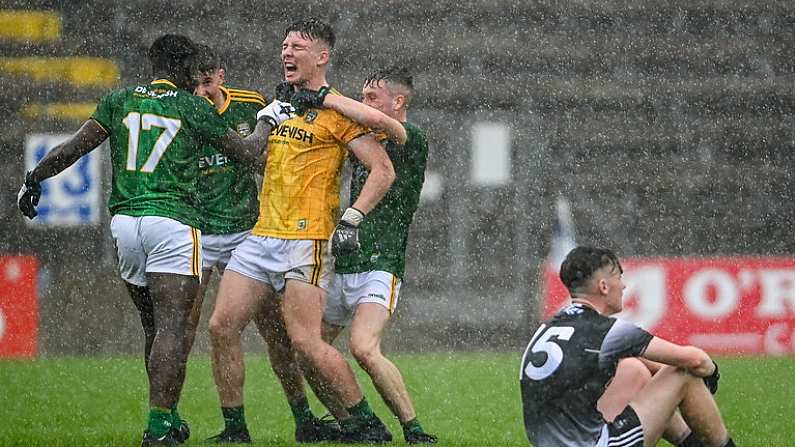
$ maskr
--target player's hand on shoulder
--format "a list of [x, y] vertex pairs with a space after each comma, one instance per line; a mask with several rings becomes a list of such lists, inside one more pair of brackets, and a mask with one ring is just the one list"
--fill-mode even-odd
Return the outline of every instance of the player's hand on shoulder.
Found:
[[344, 213], [337, 225], [332, 236], [331, 243], [332, 254], [336, 257], [352, 254], [360, 249], [359, 235], [359, 225], [363, 220], [365, 216], [362, 212], [349, 206]]
[[32, 172], [28, 171], [25, 176], [25, 180], [18, 194], [18, 206], [23, 215], [31, 219], [37, 216], [36, 206], [38, 205], [42, 191], [40, 183], [32, 179]]
[[257, 120], [263, 119], [269, 122], [274, 129], [284, 121], [290, 118], [295, 111], [290, 103], [276, 99], [266, 106], [257, 113]]
[[286, 102], [290, 102], [292, 96], [295, 90], [291, 84], [287, 81], [282, 81], [276, 86], [275, 91], [275, 98], [281, 101]]
[[289, 102], [295, 107], [297, 115], [303, 115], [308, 109], [324, 107], [323, 106], [325, 98], [330, 91], [330, 87], [324, 86], [318, 90], [300, 89], [293, 94]]

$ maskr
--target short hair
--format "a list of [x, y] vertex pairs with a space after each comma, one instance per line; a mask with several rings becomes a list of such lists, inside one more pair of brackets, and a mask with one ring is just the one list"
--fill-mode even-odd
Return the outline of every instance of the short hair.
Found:
[[379, 69], [373, 72], [366, 77], [364, 82], [365, 86], [373, 85], [375, 86], [382, 81], [398, 85], [404, 87], [407, 91], [407, 104], [409, 101], [413, 92], [413, 76], [407, 68], [395, 65]]
[[623, 273], [623, 269], [616, 254], [609, 249], [584, 246], [578, 246], [569, 252], [561, 265], [559, 276], [561, 280], [570, 292], [574, 292], [583, 286], [593, 277], [594, 273], [604, 267], [609, 266], [618, 270]]
[[328, 24], [314, 17], [310, 17], [293, 23], [286, 28], [284, 35], [285, 38], [290, 32], [297, 32], [304, 38], [315, 40], [320, 40], [326, 43], [331, 48], [333, 48], [335, 44], [335, 35], [332, 27]]
[[402, 85], [408, 89], [413, 91], [413, 77], [406, 68], [397, 66], [392, 66], [380, 69], [373, 72], [365, 78], [365, 84], [367, 85], [381, 81], [386, 81]]
[[148, 51], [148, 56], [155, 74], [164, 72], [170, 74], [183, 74], [190, 71], [194, 63], [197, 52], [197, 47], [187, 36], [172, 34], [167, 34], [158, 38], [153, 42]]
[[196, 44], [197, 48], [196, 68], [199, 73], [211, 73], [223, 67], [223, 65], [219, 53], [209, 46], [202, 44]]

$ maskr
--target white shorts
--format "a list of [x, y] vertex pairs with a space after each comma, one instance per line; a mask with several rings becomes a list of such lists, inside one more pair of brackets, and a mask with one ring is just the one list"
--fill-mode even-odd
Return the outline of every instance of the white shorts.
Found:
[[271, 285], [275, 291], [280, 292], [285, 288], [285, 279], [294, 279], [314, 285], [327, 291], [333, 271], [333, 262], [328, 241], [324, 240], [290, 240], [250, 235], [233, 251], [233, 254], [226, 268], [248, 277]]
[[229, 261], [233, 251], [239, 244], [243, 242], [250, 233], [250, 231], [228, 234], [206, 234], [202, 235], [202, 266], [203, 270], [211, 270], [215, 267], [221, 275], [224, 271]]
[[201, 234], [199, 230], [169, 218], [154, 216], [146, 216], [136, 217], [118, 214], [111, 218], [111, 231], [116, 249], [120, 275], [127, 282], [144, 288], [147, 284], [145, 273], [171, 273], [201, 278]]
[[391, 315], [396, 307], [402, 282], [400, 278], [390, 272], [380, 271], [372, 271], [363, 273], [345, 274], [335, 274], [333, 282], [328, 294], [325, 312], [323, 317], [324, 321], [330, 324], [340, 326], [348, 326], [351, 322], [357, 306], [363, 303], [377, 303], [386, 308]]

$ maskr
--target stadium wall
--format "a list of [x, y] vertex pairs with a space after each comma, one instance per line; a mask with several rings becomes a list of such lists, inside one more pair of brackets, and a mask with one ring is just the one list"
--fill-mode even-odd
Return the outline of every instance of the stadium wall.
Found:
[[[339, 36], [329, 80], [343, 92], [357, 98], [362, 77], [374, 67], [397, 62], [416, 69], [416, 93], [410, 118], [428, 131], [431, 150], [429, 170], [442, 180], [439, 196], [421, 204], [410, 240], [406, 283], [388, 345], [394, 349], [498, 348], [519, 346], [536, 311], [534, 304], [540, 268], [548, 250], [555, 198], [565, 196], [571, 203], [579, 241], [610, 246], [626, 256], [792, 255], [795, 251], [792, 234], [795, 151], [795, 65], [792, 61], [795, 27], [795, 4], [779, 1], [737, 2], [725, 0], [665, 1], [583, 1], [573, 4], [539, 1], [340, 2], [298, 1], [289, 4], [264, 2], [136, 1], [9, 1], [3, 8], [55, 10], [62, 18], [60, 41], [43, 43], [0, 42], [3, 56], [87, 56], [113, 59], [120, 69], [119, 86], [148, 80], [145, 48], [162, 32], [178, 32], [221, 49], [226, 56], [229, 84], [269, 93], [279, 78], [278, 54], [284, 26], [297, 18], [312, 14], [332, 22]], [[40, 258], [41, 353], [45, 355], [136, 352], [142, 339], [134, 311], [118, 278], [105, 216], [97, 228], [30, 230], [12, 203], [23, 176], [23, 140], [31, 132], [73, 132], [81, 122], [57, 117], [31, 118], [19, 113], [27, 102], [96, 101], [108, 88], [77, 86], [0, 73], [4, 93], [0, 109], [7, 118], [0, 140], [0, 185], [7, 200], [1, 210], [0, 253], [30, 253]], [[483, 121], [505, 123], [511, 130], [510, 183], [481, 187], [471, 180], [471, 127]], [[203, 334], [197, 347], [207, 347]]]

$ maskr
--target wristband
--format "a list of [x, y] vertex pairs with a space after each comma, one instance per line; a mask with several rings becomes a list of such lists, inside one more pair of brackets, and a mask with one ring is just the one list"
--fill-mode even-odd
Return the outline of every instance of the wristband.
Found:
[[348, 207], [345, 211], [340, 220], [345, 222], [353, 226], [358, 227], [363, 220], [365, 216], [365, 214], [358, 210], [352, 207]]

